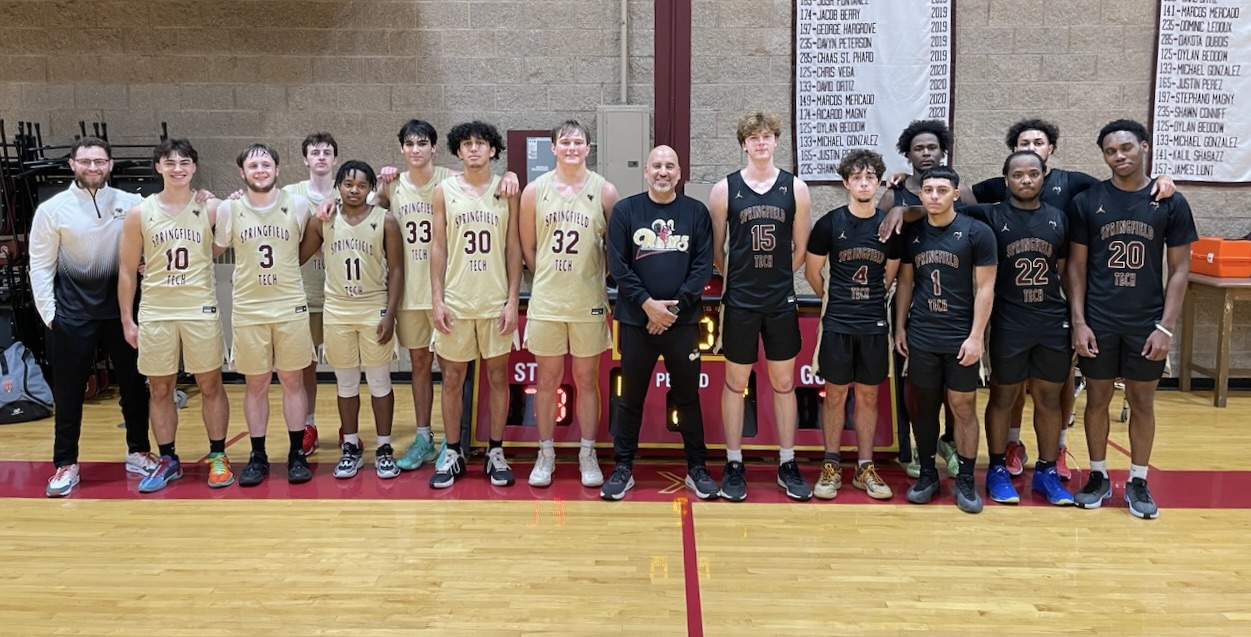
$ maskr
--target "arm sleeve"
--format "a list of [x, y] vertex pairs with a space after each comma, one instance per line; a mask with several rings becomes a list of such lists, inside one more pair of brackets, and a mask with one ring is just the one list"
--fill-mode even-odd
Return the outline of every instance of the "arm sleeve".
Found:
[[903, 259], [906, 255], [906, 244], [902, 233], [894, 233], [888, 243], [887, 254], [887, 259]]
[[1005, 184], [1002, 178], [990, 178], [977, 183], [972, 186], [972, 190], [978, 202], [987, 203], [997, 203], [1003, 201], [1004, 197]]
[[1198, 238], [1197, 231], [1191, 210], [1185, 198], [1178, 192], [1168, 199], [1170, 207], [1165, 234], [1165, 241], [1167, 246], [1172, 247], [1194, 243]]
[[47, 204], [37, 208], [28, 239], [30, 278], [33, 298], [42, 321], [50, 326], [55, 316], [56, 304], [54, 287], [60, 239], [59, 230], [55, 224], [54, 213]]
[[632, 267], [632, 260], [630, 256], [631, 236], [629, 219], [630, 213], [629, 206], [626, 200], [621, 200], [614, 205], [607, 234], [607, 255], [610, 273], [618, 286], [618, 300], [626, 300], [640, 307], [650, 296]]
[[704, 288], [712, 275], [712, 228], [710, 214], [706, 206], [696, 201], [692, 207], [695, 218], [694, 229], [691, 239], [691, 264], [686, 278], [679, 291], [680, 308], [684, 309], [696, 305], [701, 301]]
[[817, 220], [809, 236], [807, 251], [810, 253], [821, 256], [825, 256], [829, 254], [830, 246], [830, 236], [832, 233], [832, 223], [831, 214], [828, 213]]
[[974, 245], [974, 265], [981, 266], [997, 265], [998, 261], [997, 245], [995, 237], [989, 227], [980, 222], [976, 222], [972, 230]]
[[231, 245], [231, 236], [233, 212], [232, 207], [234, 202], [226, 200], [221, 202], [218, 208], [215, 221], [214, 234], [214, 243], [219, 247], [228, 249]]

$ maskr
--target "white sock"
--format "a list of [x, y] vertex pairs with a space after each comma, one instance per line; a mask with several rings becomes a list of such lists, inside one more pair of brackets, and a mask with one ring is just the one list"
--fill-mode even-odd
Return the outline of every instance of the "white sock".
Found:
[[727, 462], [743, 462], [743, 457], [741, 449], [732, 449], [726, 448], [726, 454]]
[[784, 464], [795, 460], [795, 452], [793, 447], [783, 448], [779, 446], [779, 463]]
[[595, 440], [591, 439], [581, 438], [581, 448], [587, 450], [593, 450], [595, 445]]
[[423, 438], [428, 442], [432, 442], [432, 432], [430, 426], [424, 427], [417, 427], [417, 436]]
[[1090, 463], [1090, 471], [1100, 473], [1106, 478], [1108, 477], [1106, 460], [1104, 461], [1095, 461], [1091, 460]]
[[1130, 479], [1139, 478], [1137, 479], [1147, 480], [1148, 467], [1139, 465], [1131, 464], [1129, 475]]
[[541, 450], [554, 450], [554, 442], [551, 438], [546, 440], [540, 440], [539, 445]]
[[359, 448], [360, 444], [359, 433], [355, 433], [353, 434], [344, 434], [344, 442], [349, 443]]
[[315, 426], [315, 418], [314, 414], [308, 414], [305, 422], [306, 426]]
[[1068, 430], [1067, 426], [1061, 430], [1059, 438], [1059, 447], [1064, 448], [1068, 445], [1066, 445]]
[[378, 447], [385, 445], [391, 445], [391, 436], [389, 435], [384, 436], [378, 435], [376, 443]]
[[1020, 434], [1021, 430], [1018, 426], [1017, 428], [1010, 428], [1008, 432], [1008, 441], [1013, 442], [1020, 443]]

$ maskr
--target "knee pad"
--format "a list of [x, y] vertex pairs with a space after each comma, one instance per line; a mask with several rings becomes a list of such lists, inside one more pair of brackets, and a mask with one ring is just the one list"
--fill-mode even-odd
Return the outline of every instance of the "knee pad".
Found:
[[365, 375], [371, 396], [378, 398], [384, 397], [390, 394], [392, 389], [389, 364], [365, 369]]
[[341, 398], [350, 398], [359, 396], [360, 374], [359, 368], [334, 369], [337, 383], [337, 396]]

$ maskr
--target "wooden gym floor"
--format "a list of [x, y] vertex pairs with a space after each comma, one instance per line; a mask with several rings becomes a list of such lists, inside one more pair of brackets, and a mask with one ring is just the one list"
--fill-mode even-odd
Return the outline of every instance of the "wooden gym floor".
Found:
[[[193, 463], [207, 452], [195, 395], [182, 417], [180, 448], [189, 475], [161, 493], [141, 497], [121, 466], [124, 449], [118, 409], [109, 394], [87, 405], [82, 450], [84, 482], [67, 500], [43, 499], [52, 439], [50, 420], [0, 428], [0, 635], [356, 635], [554, 636], [986, 634], [1251, 635], [1251, 435], [1246, 414], [1251, 397], [1236, 394], [1226, 409], [1214, 409], [1209, 393], [1162, 392], [1151, 482], [1163, 512], [1158, 520], [1142, 521], [1127, 515], [1121, 496], [1128, 444], [1125, 427], [1115, 423], [1109, 460], [1117, 487], [1113, 506], [1094, 511], [1050, 507], [1028, 494], [1028, 475], [1018, 482], [1022, 506], [988, 505], [978, 517], [960, 513], [951, 503], [950, 480], [931, 506], [907, 505], [901, 495], [908, 482], [900, 466], [888, 465], [881, 471], [897, 492], [893, 502], [872, 502], [850, 486], [850, 474], [836, 502], [787, 503], [773, 484], [771, 464], [750, 467], [751, 499], [744, 504], [689, 502], [679, 480], [685, 470], [675, 462], [643, 463], [636, 488], [625, 502], [607, 503], [577, 484], [576, 458], [562, 451], [555, 487], [544, 490], [527, 487], [531, 449], [510, 451], [519, 483], [510, 489], [491, 488], [473, 462], [469, 475], [447, 492], [427, 489], [429, 467], [384, 483], [366, 468], [352, 481], [333, 480], [335, 416], [333, 387], [322, 385], [318, 407], [324, 446], [313, 458], [317, 477], [307, 485], [289, 487], [280, 464], [261, 488], [211, 491], [203, 484], [204, 468]], [[232, 386], [232, 454], [238, 470], [247, 459], [240, 386]], [[408, 388], [397, 385], [397, 451], [414, 435]], [[1070, 436], [1077, 467], [1087, 467], [1080, 420]], [[274, 459], [282, 458], [286, 443], [279, 435], [269, 444]], [[814, 481], [818, 466], [808, 462], [804, 473]], [[273, 418], [281, 418], [275, 387]]]

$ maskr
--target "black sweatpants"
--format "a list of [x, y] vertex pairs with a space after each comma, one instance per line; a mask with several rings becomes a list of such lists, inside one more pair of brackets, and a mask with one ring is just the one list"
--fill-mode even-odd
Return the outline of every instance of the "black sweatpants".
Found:
[[111, 380], [116, 382], [120, 391], [120, 404], [125, 423], [128, 452], [147, 452], [151, 450], [149, 438], [149, 394], [145, 378], [137, 371], [137, 351], [126, 343], [119, 319], [85, 320], [57, 316], [48, 337], [48, 359], [52, 372], [55, 413], [54, 466], [59, 467], [77, 463], [78, 459], [85, 389], [89, 374], [95, 373], [92, 364], [98, 347], [104, 348], [112, 364]]
[[622, 392], [618, 405], [616, 428], [613, 432], [615, 462], [631, 467], [638, 448], [644, 403], [651, 384], [658, 357], [663, 356], [669, 379], [671, 400], [678, 412], [678, 421], [688, 466], [705, 465], [707, 454], [699, 395], [700, 360], [698, 346], [698, 325], [675, 325], [659, 335], [650, 335], [644, 327], [620, 324]]

